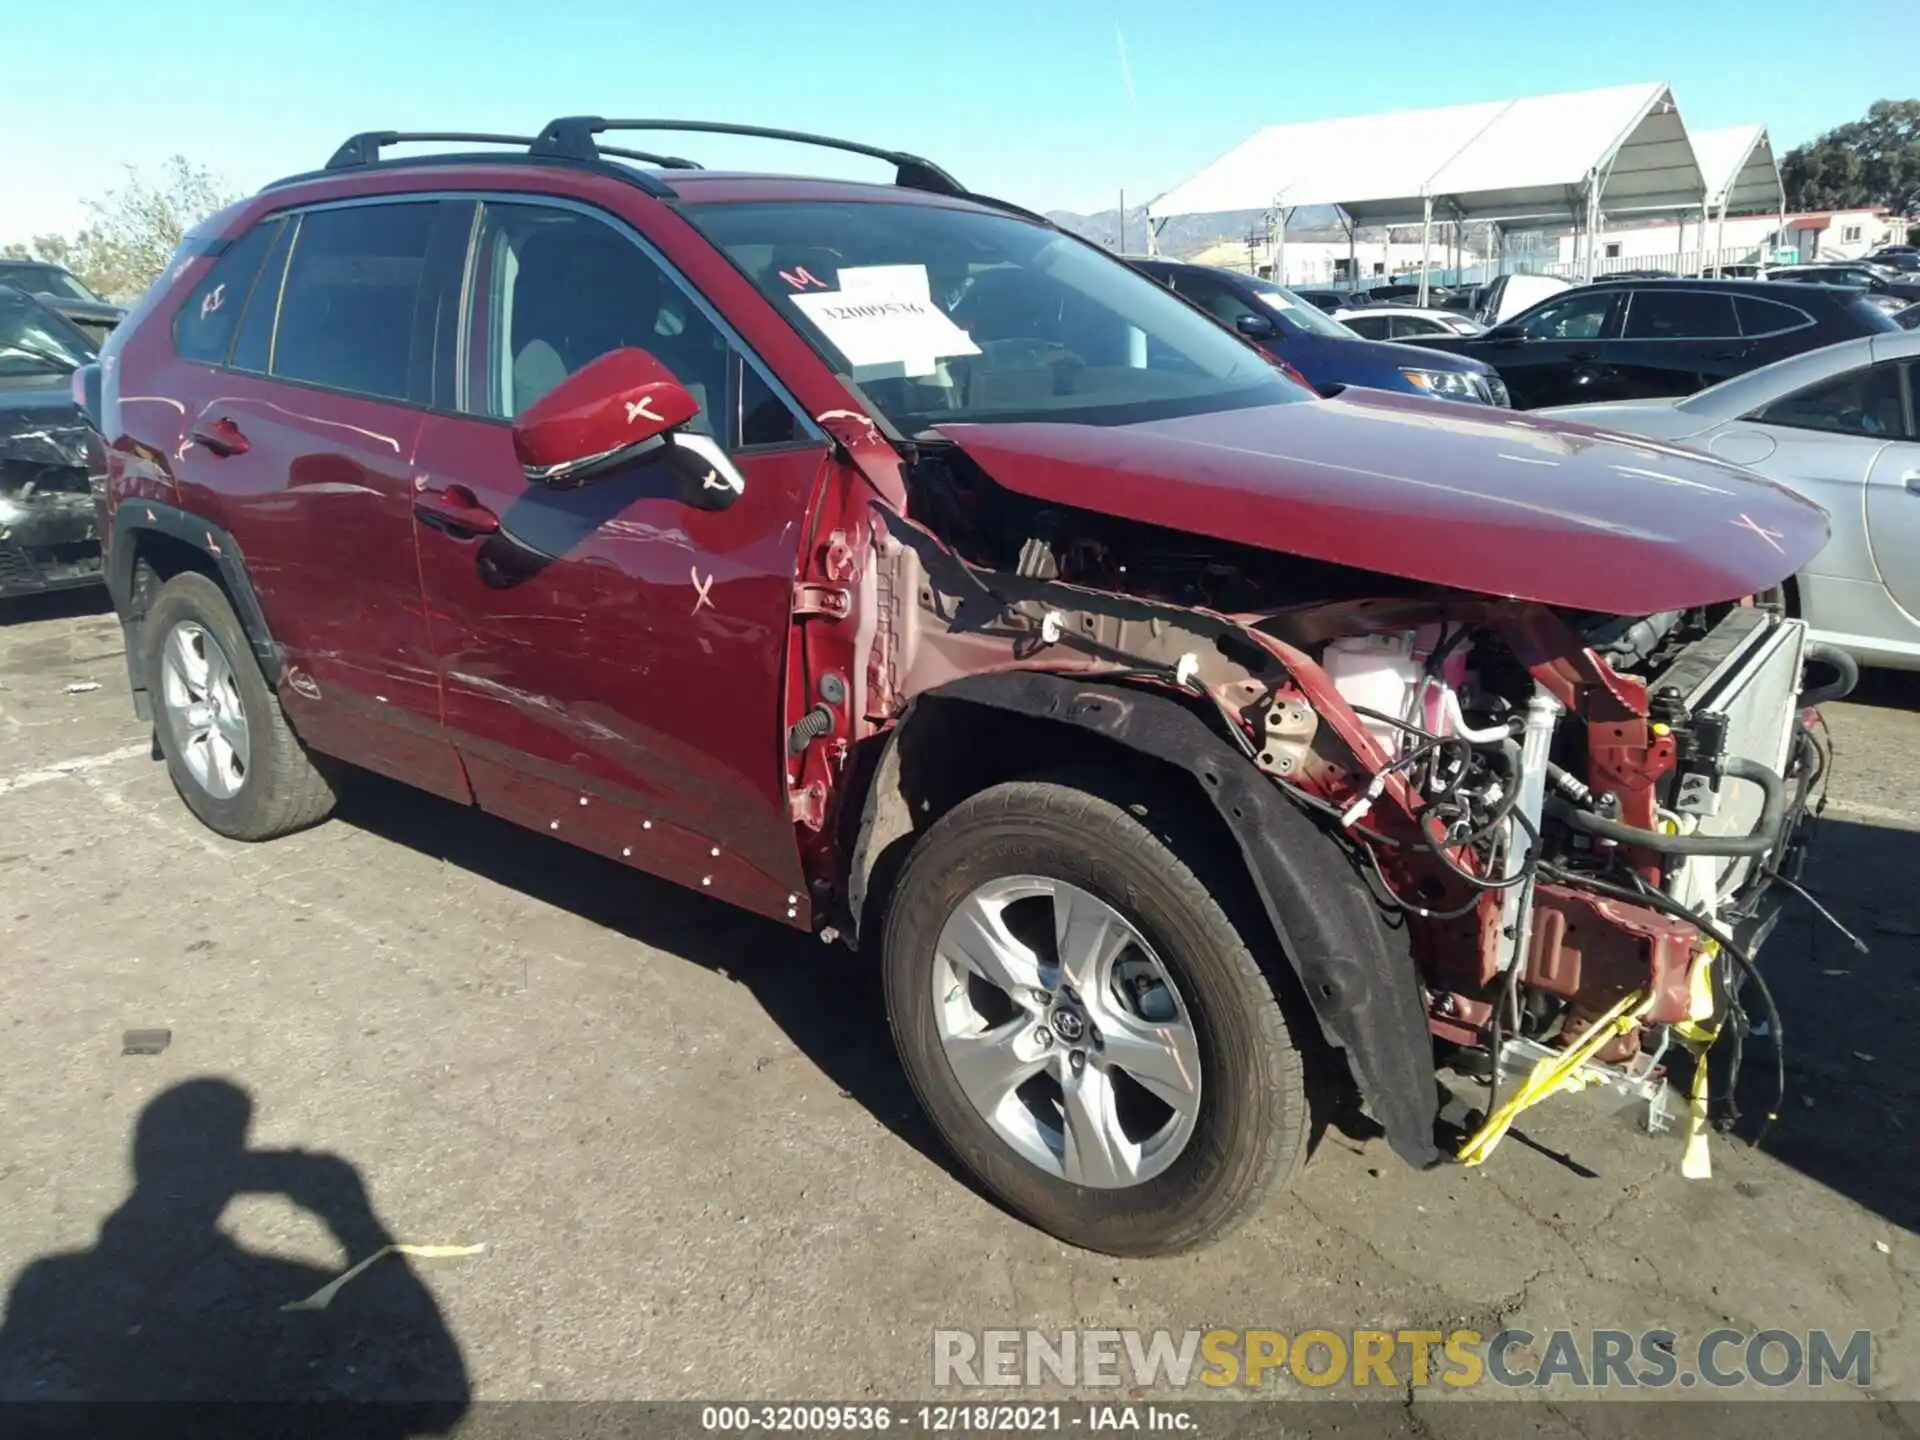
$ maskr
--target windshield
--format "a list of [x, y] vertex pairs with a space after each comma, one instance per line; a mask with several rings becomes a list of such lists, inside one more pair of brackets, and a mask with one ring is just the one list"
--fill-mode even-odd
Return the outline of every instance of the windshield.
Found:
[[1252, 290], [1282, 328], [1291, 333], [1348, 339], [1357, 338], [1354, 332], [1293, 292], [1272, 282], [1254, 277], [1239, 277], [1241, 284]]
[[96, 354], [83, 335], [45, 307], [26, 296], [0, 287], [0, 377], [45, 374], [67, 374], [94, 359]]
[[943, 422], [973, 420], [1058, 421], [1102, 425], [1313, 398], [1280, 375], [1262, 354], [1123, 262], [1060, 232], [1009, 216], [910, 203], [804, 201], [687, 205], [681, 211], [742, 269], [825, 358], [901, 435], [916, 436]]
[[98, 302], [99, 298], [61, 267], [49, 264], [0, 265], [0, 284], [10, 285], [31, 294], [66, 300]]

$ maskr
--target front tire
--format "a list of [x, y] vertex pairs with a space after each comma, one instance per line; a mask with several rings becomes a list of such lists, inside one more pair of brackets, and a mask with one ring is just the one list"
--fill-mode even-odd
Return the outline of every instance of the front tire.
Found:
[[261, 673], [243, 629], [224, 592], [209, 576], [188, 570], [162, 585], [143, 621], [144, 671], [154, 703], [156, 735], [177, 792], [197, 817], [212, 830], [235, 840], [268, 840], [313, 825], [331, 813], [336, 791], [328, 772], [300, 744]]
[[1015, 1212], [1070, 1244], [1117, 1255], [1169, 1254], [1213, 1241], [1258, 1208], [1305, 1157], [1308, 1122], [1302, 1055], [1284, 1008], [1241, 931], [1195, 869], [1211, 874], [1205, 841], [1182, 833], [1178, 802], [1119, 800], [1058, 781], [1017, 781], [985, 789], [943, 816], [916, 845], [899, 879], [885, 926], [884, 975], [891, 1028], [913, 1088], [945, 1141], [983, 1186]]

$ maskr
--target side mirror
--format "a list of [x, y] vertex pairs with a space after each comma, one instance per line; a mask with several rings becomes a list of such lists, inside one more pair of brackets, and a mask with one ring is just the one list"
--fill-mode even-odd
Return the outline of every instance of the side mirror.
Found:
[[1498, 343], [1516, 343], [1528, 339], [1527, 335], [1511, 322], [1497, 325], [1486, 331], [1482, 338], [1488, 341]]
[[71, 378], [71, 393], [73, 401], [90, 427], [97, 432], [100, 428], [102, 367], [97, 360], [77, 368]]
[[1265, 316], [1249, 313], [1237, 317], [1234, 328], [1245, 337], [1260, 339], [1274, 336], [1277, 328], [1272, 320]]
[[629, 347], [607, 352], [566, 378], [529, 407], [515, 421], [512, 432], [515, 450], [529, 479], [547, 484], [568, 485], [631, 448], [658, 439], [691, 420], [699, 413], [698, 403], [665, 366], [643, 349]]

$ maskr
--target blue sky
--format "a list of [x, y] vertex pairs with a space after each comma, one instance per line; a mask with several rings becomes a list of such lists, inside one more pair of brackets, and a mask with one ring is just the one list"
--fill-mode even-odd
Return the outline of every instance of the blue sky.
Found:
[[[732, 0], [675, 7], [624, 0], [92, 0], [80, 7], [15, 3], [1, 26], [13, 64], [0, 135], [0, 242], [80, 223], [82, 198], [113, 188], [127, 163], [149, 171], [175, 151], [206, 165], [235, 190], [320, 164], [347, 133], [376, 128], [528, 130], [561, 113], [705, 117], [819, 130], [915, 150], [939, 161], [972, 187], [1040, 208], [1094, 209], [1164, 191], [1262, 124], [1667, 79], [1691, 128], [1765, 121], [1780, 150], [1861, 114], [1872, 100], [1920, 94], [1920, 33], [1911, 0], [1855, 0], [1827, 9], [1791, 0], [1607, 0], [1597, 3], [1229, 4], [1216, 0], [944, 0], [937, 5], [809, 0]], [[689, 137], [678, 148], [710, 164], [785, 164], [872, 175], [860, 162]]]

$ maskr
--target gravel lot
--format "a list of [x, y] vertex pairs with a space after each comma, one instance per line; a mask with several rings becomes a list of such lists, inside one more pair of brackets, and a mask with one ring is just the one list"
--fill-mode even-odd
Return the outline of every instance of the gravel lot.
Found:
[[[1682, 1181], [1677, 1137], [1637, 1134], [1631, 1116], [1576, 1098], [1550, 1100], [1482, 1171], [1407, 1172], [1379, 1141], [1329, 1131], [1294, 1192], [1229, 1242], [1193, 1258], [1123, 1263], [1071, 1251], [1005, 1216], [950, 1173], [895, 1068], [875, 982], [848, 956], [711, 902], [430, 798], [369, 779], [328, 825], [265, 847], [228, 843], [199, 828], [175, 797], [127, 703], [118, 627], [98, 599], [57, 597], [0, 612], [0, 1093], [0, 1267], [11, 1290], [0, 1385], [17, 1397], [84, 1383], [132, 1390], [151, 1369], [251, 1376], [266, 1394], [311, 1368], [275, 1328], [307, 1319], [348, 1351], [367, 1390], [421, 1384], [457, 1398], [891, 1397], [928, 1395], [934, 1328], [1237, 1327], [1645, 1326], [1874, 1330], [1876, 1393], [1920, 1400], [1914, 1344], [1920, 1189], [1920, 683], [1875, 676], [1858, 702], [1830, 708], [1840, 767], [1810, 884], [1873, 948], [1863, 956], [1795, 911], [1764, 954], [1788, 1021], [1789, 1109], [1761, 1153], [1721, 1142], [1711, 1183]], [[276, 1313], [386, 1240], [485, 1248], [484, 1254], [378, 1266], [313, 1317]], [[1474, 1433], [1421, 1391], [1405, 1423], [1439, 1433]], [[1771, 1088], [1772, 1049], [1753, 1041], [1746, 1086], [1757, 1110]], [[123, 1031], [169, 1028], [163, 1054], [122, 1055]], [[1888, 1406], [1870, 1413], [1893, 1434], [1912, 1422]]]

